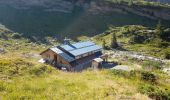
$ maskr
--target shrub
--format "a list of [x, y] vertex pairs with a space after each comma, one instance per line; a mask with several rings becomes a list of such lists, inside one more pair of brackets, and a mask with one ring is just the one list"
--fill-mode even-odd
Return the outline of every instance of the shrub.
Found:
[[164, 55], [166, 59], [170, 59], [170, 53], [167, 53], [167, 51]]
[[43, 66], [37, 66], [30, 70], [29, 73], [33, 75], [39, 76], [42, 75], [46, 73], [50, 73], [52, 70], [52, 69], [45, 65], [41, 65]]
[[32, 63], [25, 60], [19, 58], [11, 59], [5, 59], [1, 58], [0, 61], [0, 72], [3, 74], [11, 76], [15, 75], [19, 75], [27, 73], [25, 72], [28, 71], [29, 68], [32, 68], [30, 67], [34, 65]]
[[10, 36], [15, 39], [20, 39], [22, 35], [18, 33], [14, 33]]
[[145, 37], [143, 36], [137, 35], [135, 35], [131, 37], [129, 41], [130, 44], [140, 43], [138, 44], [145, 42]]
[[164, 50], [164, 58], [166, 59], [170, 59], [170, 50], [168, 48], [165, 52]]
[[162, 63], [161, 62], [149, 61], [144, 61], [142, 64], [143, 68], [146, 69], [161, 69]]
[[138, 88], [138, 91], [143, 94], [150, 94], [156, 89], [152, 86], [147, 84], [140, 84]]
[[139, 84], [138, 90], [140, 93], [145, 94], [146, 94], [151, 98], [155, 100], [169, 100], [170, 98], [170, 90], [166, 89], [162, 89], [162, 88], [147, 84], [141, 84], [140, 86]]
[[121, 77], [128, 78], [135, 78], [136, 77], [138, 72], [136, 71], [129, 71], [131, 72], [120, 70], [111, 70], [111, 74]]
[[7, 35], [4, 33], [0, 33], [0, 38], [7, 39], [8, 39]]
[[111, 73], [114, 75], [126, 77], [128, 73], [128, 72], [120, 70], [114, 70], [116, 69], [112, 70], [111, 69]]
[[169, 46], [170, 44], [169, 42], [160, 42], [158, 45], [158, 47], [165, 48]]
[[148, 81], [153, 83], [156, 82], [156, 76], [150, 72], [142, 72], [141, 75], [141, 80]]
[[5, 88], [3, 82], [0, 82], [0, 92], [5, 90]]

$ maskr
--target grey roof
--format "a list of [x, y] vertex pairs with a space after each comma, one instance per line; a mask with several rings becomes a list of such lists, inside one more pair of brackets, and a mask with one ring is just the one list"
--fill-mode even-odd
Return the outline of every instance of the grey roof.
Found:
[[71, 62], [75, 60], [75, 59], [62, 51], [56, 47], [54, 47], [49, 49], [53, 50], [52, 51], [58, 54], [66, 60], [66, 61]]
[[93, 52], [94, 50], [94, 52], [98, 51], [102, 49], [103, 48], [97, 45], [92, 45], [94, 46], [89, 46], [87, 47], [74, 50], [70, 51], [71, 54], [75, 56], [77, 56], [91, 52]]
[[62, 48], [68, 51], [70, 51], [81, 48], [94, 45], [96, 44], [90, 41], [85, 41], [87, 42], [80, 42], [67, 45], [65, 45], [59, 46]]
[[85, 41], [87, 42], [79, 42], [71, 45], [78, 49], [79, 48], [90, 46], [94, 45], [96, 44], [90, 41]]
[[94, 53], [101, 50], [102, 48], [102, 47], [97, 45], [94, 43], [90, 41], [85, 41], [87, 42], [81, 42], [70, 44], [58, 46], [51, 48], [50, 49], [61, 56], [62, 57], [67, 61], [70, 62], [74, 61], [76, 56], [82, 55], [87, 53], [94, 52]]
[[103, 48], [90, 41], [84, 41], [86, 42], [81, 42], [70, 44], [59, 46], [74, 56], [78, 56], [89, 52], [97, 51], [102, 49]]
[[64, 45], [60, 46], [60, 47], [68, 51], [72, 50], [76, 49], [75, 48], [69, 45]]

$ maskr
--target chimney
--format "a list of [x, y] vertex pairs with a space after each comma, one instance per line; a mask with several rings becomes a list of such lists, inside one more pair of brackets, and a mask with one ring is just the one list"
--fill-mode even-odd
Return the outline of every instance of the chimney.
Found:
[[70, 45], [70, 39], [69, 39], [65, 37], [64, 41], [64, 45]]

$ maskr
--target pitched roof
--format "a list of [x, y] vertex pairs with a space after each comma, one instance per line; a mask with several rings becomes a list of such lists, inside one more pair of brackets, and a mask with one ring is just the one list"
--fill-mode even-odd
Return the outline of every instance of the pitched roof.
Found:
[[85, 47], [83, 48], [77, 49], [70, 51], [71, 54], [75, 56], [77, 56], [87, 53], [94, 51], [95, 52], [103, 48], [99, 47], [101, 46], [94, 45], [92, 46]]
[[88, 53], [92, 53], [90, 52], [94, 53], [101, 50], [103, 48], [90, 41], [85, 41], [87, 42], [81, 42], [70, 44], [65, 45], [57, 46], [50, 48], [43, 52], [41, 54], [47, 51], [47, 50], [51, 50], [62, 57], [64, 59], [69, 62], [71, 62], [75, 60], [77, 56], [82, 55]]
[[56, 47], [52, 47], [54, 48], [50, 48], [51, 50], [59, 55], [67, 61], [70, 62], [74, 61], [75, 59], [62, 51]]
[[102, 47], [97, 45], [94, 43], [90, 41], [84, 41], [86, 42], [81, 42], [70, 44], [59, 46], [74, 56], [78, 56], [83, 54], [95, 51], [95, 52], [102, 49]]
[[79, 42], [71, 44], [64, 45], [60, 46], [62, 48], [68, 51], [70, 51], [81, 48], [93, 45], [94, 45], [96, 44], [90, 41], [85, 41], [87, 42]]
[[93, 61], [99, 62], [103, 62], [103, 59], [99, 58], [96, 58], [92, 60], [95, 60]]

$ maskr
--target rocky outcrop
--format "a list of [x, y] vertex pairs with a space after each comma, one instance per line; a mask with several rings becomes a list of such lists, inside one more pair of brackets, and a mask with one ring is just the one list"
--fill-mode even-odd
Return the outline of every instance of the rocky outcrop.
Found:
[[151, 2], [155, 2], [166, 3], [170, 3], [170, 0], [145, 0]]
[[108, 14], [116, 12], [124, 14], [131, 13], [141, 16], [144, 16], [153, 19], [158, 19], [160, 18], [166, 20], [170, 20], [170, 8], [157, 7], [136, 5], [130, 6], [129, 6], [126, 4], [116, 4], [104, 1], [105, 0], [1, 0], [0, 3], [1, 4], [5, 4], [14, 7], [18, 9], [29, 9], [35, 7], [39, 7], [46, 11], [54, 11], [67, 13], [71, 13], [74, 9], [76, 7], [80, 7], [84, 9], [84, 11], [88, 12], [90, 14]]
[[143, 6], [139, 5], [141, 6], [137, 5], [130, 6], [123, 4], [112, 4], [105, 2], [107, 3], [91, 2], [89, 7], [91, 7], [87, 10], [93, 14], [100, 13], [111, 13], [116, 12], [125, 14], [130, 13], [131, 13], [141, 16], [147, 17], [153, 19], [159, 19], [170, 20], [170, 8], [157, 7], [151, 6]]

